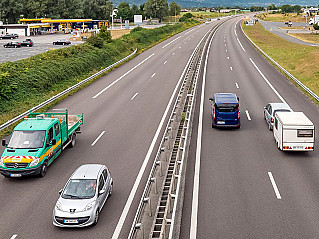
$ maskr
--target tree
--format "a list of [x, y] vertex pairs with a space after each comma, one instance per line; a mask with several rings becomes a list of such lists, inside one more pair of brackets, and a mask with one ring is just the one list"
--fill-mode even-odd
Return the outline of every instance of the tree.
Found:
[[98, 35], [100, 37], [105, 41], [108, 42], [110, 42], [112, 38], [111, 35], [110, 31], [107, 30], [107, 27], [103, 26], [102, 26]]
[[144, 6], [145, 14], [146, 15], [152, 18], [159, 18], [161, 21], [168, 13], [168, 5], [167, 0], [147, 0], [147, 1]]
[[108, 1], [102, 0], [84, 0], [84, 4], [83, 2], [84, 8], [84, 16], [85, 18], [100, 19], [108, 19], [110, 15], [106, 15], [108, 12], [111, 5], [112, 7], [112, 3]]
[[129, 4], [126, 2], [122, 2], [124, 3], [120, 3], [118, 7], [117, 16], [119, 19], [121, 16], [122, 20], [130, 20], [131, 18], [131, 10]]
[[169, 15], [172, 16], [179, 15], [181, 9], [180, 5], [179, 5], [175, 2], [171, 2], [169, 6]]

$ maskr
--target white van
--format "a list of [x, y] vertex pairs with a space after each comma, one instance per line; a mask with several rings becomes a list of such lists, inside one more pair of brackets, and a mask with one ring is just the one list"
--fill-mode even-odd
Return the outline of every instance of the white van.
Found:
[[306, 116], [303, 112], [279, 112], [275, 114], [275, 119], [273, 131], [275, 140], [277, 144], [278, 149], [285, 151], [314, 151], [314, 142], [315, 138], [314, 125]]

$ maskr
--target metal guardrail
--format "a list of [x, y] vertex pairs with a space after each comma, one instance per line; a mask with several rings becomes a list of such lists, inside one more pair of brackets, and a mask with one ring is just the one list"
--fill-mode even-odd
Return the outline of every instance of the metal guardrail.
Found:
[[135, 51], [129, 55], [113, 64], [102, 70], [89, 77], [74, 85], [56, 95], [45, 101], [25, 112], [21, 114], [1, 125], [0, 126], [0, 131], [19, 121], [30, 113], [30, 110], [35, 111], [43, 107], [44, 106], [49, 104], [73, 90], [86, 83], [91, 80], [107, 71], [121, 63], [125, 61], [134, 55], [137, 51], [137, 49], [135, 49]]
[[242, 25], [240, 24], [242, 32], [243, 32], [246, 37], [261, 53], [265, 56], [274, 64], [281, 70], [289, 77], [294, 81], [302, 88], [313, 97], [318, 101], [319, 101], [319, 96], [317, 95], [311, 90], [307, 87], [300, 81], [284, 68], [278, 63], [274, 60], [266, 53], [253, 42], [242, 29]]

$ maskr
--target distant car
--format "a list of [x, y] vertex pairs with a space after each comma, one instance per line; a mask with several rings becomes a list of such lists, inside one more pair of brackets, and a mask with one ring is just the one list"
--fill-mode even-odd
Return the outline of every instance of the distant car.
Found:
[[19, 38], [19, 35], [15, 33], [11, 34], [16, 38]]
[[83, 227], [91, 225], [96, 225], [98, 221], [99, 215], [108, 197], [112, 195], [113, 185], [113, 181], [109, 170], [105, 165], [95, 164], [87, 164], [79, 167], [72, 175], [63, 189], [59, 191], [60, 196], [53, 210], [53, 224], [58, 227]]
[[53, 45], [69, 45], [72, 43], [68, 40], [60, 40], [53, 42]]
[[9, 42], [3, 45], [5, 46], [3, 47], [8, 48], [12, 47], [16, 48], [20, 48], [21, 46], [22, 45], [18, 42]]
[[217, 18], [217, 20], [220, 20], [220, 18]]
[[5, 34], [7, 35], [0, 36], [0, 39], [15, 39], [16, 38], [15, 35], [11, 34]]
[[209, 21], [205, 21], [205, 24], [209, 24], [211, 22]]
[[264, 118], [266, 121], [268, 125], [269, 130], [273, 130], [274, 120], [275, 118], [275, 114], [278, 112], [292, 112], [292, 109], [290, 108], [288, 104], [284, 103], [268, 103], [264, 108]]
[[27, 39], [25, 40], [21, 42], [20, 41], [21, 46], [23, 46], [32, 47], [34, 44], [32, 40], [31, 39]]

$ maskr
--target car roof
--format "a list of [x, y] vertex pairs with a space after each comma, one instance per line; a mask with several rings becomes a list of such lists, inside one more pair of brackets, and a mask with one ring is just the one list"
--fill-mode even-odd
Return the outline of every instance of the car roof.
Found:
[[273, 110], [282, 109], [291, 109], [287, 103], [269, 103], [272, 107]]
[[215, 103], [238, 103], [237, 97], [236, 94], [232, 93], [215, 93], [214, 95]]
[[107, 166], [99, 164], [98, 164], [87, 164], [80, 166], [73, 174], [70, 179], [97, 179], [98, 176], [100, 171]]

